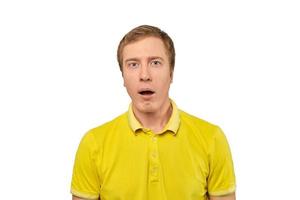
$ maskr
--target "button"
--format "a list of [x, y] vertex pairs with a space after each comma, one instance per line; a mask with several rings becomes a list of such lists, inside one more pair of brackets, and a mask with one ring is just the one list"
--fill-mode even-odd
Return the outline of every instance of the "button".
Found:
[[152, 141], [155, 142], [157, 141], [157, 137], [152, 137]]
[[152, 155], [153, 158], [156, 158], [157, 157], [157, 153], [153, 152]]
[[151, 169], [151, 173], [154, 174], [156, 174], [158, 170], [158, 167], [152, 167]]

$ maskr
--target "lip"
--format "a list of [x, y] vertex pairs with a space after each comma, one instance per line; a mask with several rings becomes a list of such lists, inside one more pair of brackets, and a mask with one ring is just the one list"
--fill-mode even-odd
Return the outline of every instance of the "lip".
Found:
[[[140, 95], [143, 99], [148, 100], [152, 98], [155, 94], [155, 91], [153, 89], [149, 88], [142, 88], [138, 90], [139, 97]], [[142, 94], [140, 93], [144, 91], [150, 91], [153, 93], [151, 94]]]
[[154, 93], [156, 92], [152, 89], [150, 88], [142, 88], [138, 90], [138, 93], [145, 91], [150, 91]]

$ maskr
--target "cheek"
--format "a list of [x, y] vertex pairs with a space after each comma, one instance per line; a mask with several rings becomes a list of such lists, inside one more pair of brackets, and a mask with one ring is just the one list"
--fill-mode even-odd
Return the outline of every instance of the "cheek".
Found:
[[131, 83], [130, 83], [132, 79], [128, 74], [124, 73], [123, 76], [123, 83], [125, 87], [130, 87]]
[[170, 73], [168, 73], [164, 75], [163, 80], [166, 80], [163, 82], [166, 82], [164, 83], [168, 85], [172, 82], [172, 78], [170, 74]]
[[169, 75], [168, 77], [164, 77], [163, 81], [160, 82], [159, 88], [161, 88], [161, 90], [166, 91], [169, 89], [171, 83], [171, 79]]
[[136, 85], [133, 79], [128, 78], [124, 78], [123, 81], [124, 81], [123, 83], [129, 93], [133, 93], [135, 91]]

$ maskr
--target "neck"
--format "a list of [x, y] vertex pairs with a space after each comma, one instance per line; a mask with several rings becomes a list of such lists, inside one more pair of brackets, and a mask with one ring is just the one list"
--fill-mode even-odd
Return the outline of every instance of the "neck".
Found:
[[171, 103], [169, 99], [168, 98], [165, 102], [157, 112], [152, 112], [148, 113], [140, 112], [136, 109], [133, 106], [133, 111], [135, 115], [135, 116], [138, 120], [143, 126], [143, 127], [151, 129], [154, 133], [158, 133], [158, 132], [162, 131], [165, 126], [170, 118], [172, 113], [172, 108]]

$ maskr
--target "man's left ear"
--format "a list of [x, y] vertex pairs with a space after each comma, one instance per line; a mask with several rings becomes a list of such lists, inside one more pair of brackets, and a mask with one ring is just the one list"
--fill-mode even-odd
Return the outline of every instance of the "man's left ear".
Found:
[[174, 82], [173, 81], [173, 72], [171, 72], [170, 75], [171, 80], [170, 83]]

